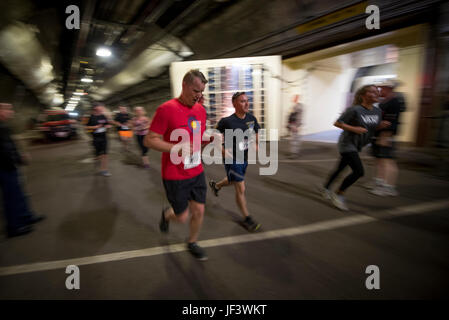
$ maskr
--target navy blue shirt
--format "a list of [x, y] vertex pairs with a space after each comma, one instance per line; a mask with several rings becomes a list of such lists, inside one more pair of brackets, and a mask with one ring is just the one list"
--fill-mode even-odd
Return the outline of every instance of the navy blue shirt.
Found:
[[217, 130], [221, 132], [224, 136], [225, 141], [224, 142], [226, 147], [226, 143], [227, 145], [225, 130], [230, 129], [235, 135], [235, 130], [240, 129], [247, 134], [243, 135], [233, 136], [233, 159], [236, 160], [237, 158], [237, 150], [240, 152], [244, 151], [244, 161], [247, 162], [248, 156], [248, 150], [249, 144], [254, 136], [259, 131], [260, 127], [256, 118], [251, 114], [247, 113], [244, 119], [240, 119], [235, 113], [230, 116], [223, 118], [220, 120], [217, 126]]

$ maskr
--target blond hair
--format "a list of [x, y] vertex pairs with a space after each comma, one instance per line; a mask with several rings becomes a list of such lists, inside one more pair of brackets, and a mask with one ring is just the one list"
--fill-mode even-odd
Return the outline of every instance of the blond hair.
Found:
[[146, 114], [146, 110], [141, 106], [136, 106], [134, 109], [135, 112], [137, 112], [137, 110], [142, 110], [143, 114], [145, 115]]

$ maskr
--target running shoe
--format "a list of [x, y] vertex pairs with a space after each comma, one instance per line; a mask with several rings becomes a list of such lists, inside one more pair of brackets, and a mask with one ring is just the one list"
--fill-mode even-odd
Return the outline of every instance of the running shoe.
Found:
[[162, 211], [161, 218], [159, 225], [160, 231], [164, 233], [168, 233], [169, 229], [169, 223], [166, 219], [165, 216], [165, 212], [166, 212], [168, 208], [164, 208]]
[[203, 248], [202, 248], [195, 242], [191, 243], [188, 243], [187, 246], [188, 249], [191, 254], [197, 259], [201, 261], [204, 261], [208, 259], [208, 258]]
[[319, 186], [319, 191], [322, 196], [325, 200], [330, 200], [331, 198], [332, 191], [324, 187]]
[[215, 196], [218, 196], [219, 189], [216, 188], [216, 182], [213, 180], [212, 179], [209, 183], [209, 185], [211, 189]]
[[387, 196], [392, 196], [394, 197], [399, 195], [399, 193], [395, 187], [394, 186], [386, 185], [384, 187], [384, 194]]
[[378, 196], [387, 196], [386, 192], [386, 188], [382, 186], [377, 186], [375, 187], [369, 191], [371, 193]]
[[347, 211], [349, 210], [345, 203], [345, 200], [343, 196], [333, 193], [331, 195], [331, 201], [334, 206], [339, 209], [343, 211]]
[[243, 222], [244, 227], [249, 231], [252, 232], [256, 231], [260, 228], [261, 224], [253, 220], [252, 217], [248, 216]]
[[104, 170], [106, 171], [101, 171], [100, 174], [105, 177], [109, 177], [113, 175], [108, 171]]
[[374, 178], [367, 182], [368, 183], [363, 184], [363, 187], [369, 190], [372, 189], [376, 189], [374, 188], [380, 187], [384, 185], [384, 183], [383, 179], [378, 178]]

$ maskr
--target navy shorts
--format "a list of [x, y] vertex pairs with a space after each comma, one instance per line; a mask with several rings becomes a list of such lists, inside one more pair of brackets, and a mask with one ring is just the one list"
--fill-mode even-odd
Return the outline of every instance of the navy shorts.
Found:
[[227, 176], [229, 182], [233, 181], [238, 182], [244, 181], [244, 178], [248, 164], [246, 161], [245, 163], [241, 164], [235, 164], [237, 163], [229, 164], [225, 164], [225, 168]]
[[173, 209], [176, 215], [180, 214], [185, 211], [188, 207], [188, 201], [192, 200], [199, 203], [205, 204], [206, 200], [207, 187], [204, 172], [195, 177], [190, 179], [180, 180], [163, 180], [163, 184], [166, 192], [167, 198]]

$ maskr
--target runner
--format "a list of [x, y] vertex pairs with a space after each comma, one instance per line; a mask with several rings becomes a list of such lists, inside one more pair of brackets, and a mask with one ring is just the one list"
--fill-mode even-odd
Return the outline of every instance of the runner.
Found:
[[[144, 141], [145, 146], [162, 152], [162, 179], [168, 200], [171, 206], [163, 209], [159, 226], [161, 231], [165, 233], [169, 231], [169, 222], [175, 222], [186, 223], [190, 213], [190, 232], [187, 245], [189, 252], [196, 258], [200, 260], [207, 260], [207, 256], [204, 250], [198, 245], [197, 241], [203, 220], [207, 189], [201, 159], [201, 139], [205, 130], [206, 122], [206, 111], [198, 102], [201, 97], [207, 81], [203, 74], [198, 70], [191, 70], [185, 74], [182, 83], [182, 91], [179, 97], [169, 100], [158, 107], [150, 127], [149, 132]], [[182, 151], [179, 147], [180, 139], [171, 139], [172, 134], [181, 133], [188, 138], [187, 142], [182, 144]], [[184, 158], [180, 163], [175, 164], [172, 160], [177, 158], [180, 151]]]
[[[238, 206], [244, 219], [242, 223], [245, 228], [250, 231], [255, 231], [260, 228], [260, 224], [255, 221], [250, 215], [247, 208], [247, 203], [245, 193], [246, 188], [244, 179], [248, 163], [248, 149], [254, 135], [256, 138], [256, 152], [258, 147], [258, 131], [260, 127], [257, 120], [253, 115], [249, 113], [249, 103], [245, 92], [236, 92], [232, 97], [232, 102], [235, 109], [235, 113], [228, 117], [222, 118], [217, 125], [217, 130], [221, 132], [225, 137], [225, 147], [226, 145], [226, 136], [225, 131], [230, 130], [234, 133], [238, 128], [249, 134], [238, 136], [233, 138], [233, 143], [232, 158], [232, 163], [228, 164], [225, 162], [226, 177], [217, 183], [212, 180], [208, 183], [216, 197], [220, 189], [225, 186], [234, 185], [236, 200]], [[237, 148], [243, 152], [243, 161], [239, 161]], [[226, 158], [230, 151], [223, 149], [223, 154]]]
[[104, 106], [98, 105], [93, 108], [93, 112], [88, 121], [86, 127], [88, 130], [92, 130], [93, 141], [93, 145], [95, 149], [95, 153], [96, 161], [100, 163], [100, 169], [99, 173], [103, 176], [108, 177], [112, 175], [108, 170], [107, 143], [107, 129], [110, 128], [109, 122], [107, 118], [104, 114]]
[[148, 133], [148, 129], [150, 125], [150, 119], [145, 116], [145, 109], [139, 106], [135, 108], [135, 116], [132, 120], [132, 124], [135, 135], [139, 146], [141, 150], [142, 164], [143, 168], [148, 169], [149, 167], [149, 159], [147, 155], [148, 149], [143, 143], [145, 137]]
[[[386, 121], [382, 121], [382, 117], [381, 110], [372, 105], [378, 101], [378, 90], [376, 86], [372, 85], [365, 85], [358, 90], [355, 95], [353, 105], [344, 112], [334, 124], [337, 127], [343, 129], [338, 142], [338, 148], [341, 155], [340, 161], [336, 169], [331, 175], [321, 192], [325, 199], [330, 199], [335, 207], [341, 210], [345, 211], [349, 210], [345, 202], [344, 194], [347, 189], [361, 177], [364, 175], [364, 169], [360, 158], [359, 153], [364, 146], [370, 142], [376, 130], [384, 128], [391, 124]], [[352, 168], [352, 173], [345, 178], [336, 193], [331, 192], [330, 186], [348, 164]]]
[[399, 125], [400, 113], [406, 110], [405, 100], [402, 94], [394, 91], [398, 83], [390, 81], [386, 81], [378, 85], [381, 89], [381, 96], [383, 99], [379, 106], [382, 111], [383, 120], [389, 121], [392, 125], [382, 130], [376, 132], [374, 140], [372, 144], [373, 148], [373, 154], [376, 159], [376, 175], [374, 179], [374, 187], [370, 192], [379, 196], [398, 196], [399, 194], [396, 187], [396, 183], [398, 174], [398, 167], [396, 163], [395, 156], [396, 145], [395, 140]]
[[127, 110], [127, 107], [123, 106], [120, 106], [119, 109], [120, 111], [116, 115], [113, 122], [117, 127], [118, 135], [119, 133], [119, 138], [123, 146], [124, 150], [124, 151], [129, 152], [129, 144], [131, 140], [132, 136], [132, 132], [130, 128], [130, 116]]

